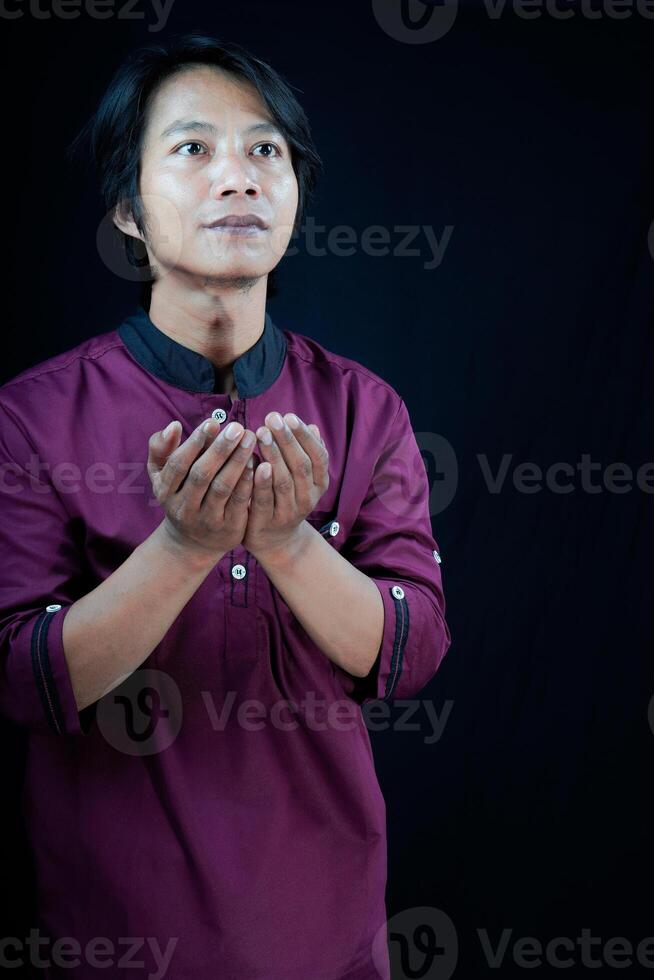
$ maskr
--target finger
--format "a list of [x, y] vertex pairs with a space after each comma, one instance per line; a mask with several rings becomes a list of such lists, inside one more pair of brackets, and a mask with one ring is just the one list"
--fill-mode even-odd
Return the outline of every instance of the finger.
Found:
[[167, 425], [165, 429], [154, 433], [150, 436], [148, 444], [148, 469], [151, 477], [162, 469], [170, 453], [176, 446], [182, 431], [181, 423], [176, 419]]
[[208, 437], [203, 428], [206, 422], [199, 424], [182, 445], [177, 445], [181, 429], [173, 442], [169, 432], [168, 438], [172, 441], [170, 446], [162, 445], [156, 434], [151, 437], [147, 468], [159, 501], [163, 502], [171, 493], [176, 492], [188, 473], [189, 468], [202, 450]]
[[280, 450], [294, 483], [296, 501], [305, 503], [314, 485], [312, 461], [297, 440], [294, 432], [287, 423], [287, 418], [299, 427], [300, 423], [296, 416], [289, 412], [284, 418], [277, 412], [269, 412], [265, 419], [267, 426], [272, 430], [274, 438]]
[[184, 488], [185, 498], [190, 507], [203, 508], [205, 504], [211, 508], [216, 519], [222, 515], [225, 506], [252, 452], [256, 441], [253, 433], [249, 430], [244, 430], [240, 423], [231, 422], [212, 442], [191, 468]]
[[[235, 504], [240, 505], [242, 502], [243, 484], [239, 485], [240, 480], [246, 481], [247, 490], [246, 503], [251, 493], [251, 479], [253, 475], [254, 459], [252, 454], [256, 444], [256, 437], [251, 430], [245, 429], [242, 434], [235, 442], [235, 447], [222, 465], [218, 462], [219, 467], [208, 486], [203, 502], [203, 507], [212, 507], [213, 517], [219, 517], [229, 504], [232, 497], [236, 494]], [[215, 448], [220, 461], [224, 450], [220, 450], [220, 439], [217, 439]]]
[[228, 521], [241, 519], [247, 511], [249, 506], [253, 489], [254, 463], [254, 459], [251, 453], [248, 459], [236, 482], [232, 491], [225, 504], [224, 511], [224, 519]]
[[275, 515], [279, 516], [281, 520], [288, 520], [295, 511], [295, 488], [293, 478], [287, 466], [278, 444], [267, 426], [261, 426], [257, 431], [259, 450], [262, 459], [270, 463], [272, 470], [272, 480], [274, 496]]
[[327, 451], [322, 440], [318, 441], [311, 432], [308, 426], [294, 413], [287, 413], [284, 418], [293, 433], [298, 444], [309, 459], [311, 464], [311, 477], [313, 485], [320, 487], [323, 491], [327, 489], [329, 481], [328, 465], [329, 459]]
[[312, 423], [307, 426], [307, 427], [312, 433], [315, 437], [321, 446], [325, 447], [325, 443], [321, 436], [318, 426]]
[[[152, 473], [160, 471], [163, 467], [168, 457], [178, 445], [183, 431], [181, 423], [175, 419], [163, 430], [152, 435], [149, 441], [149, 458]], [[219, 423], [211, 417], [195, 429], [195, 433], [200, 429], [205, 433], [205, 443], [207, 438], [213, 439], [220, 429]]]
[[268, 525], [272, 521], [274, 513], [274, 494], [272, 476], [272, 467], [269, 461], [263, 461], [256, 468], [254, 472], [254, 482], [250, 508], [250, 520], [254, 520], [264, 526]]

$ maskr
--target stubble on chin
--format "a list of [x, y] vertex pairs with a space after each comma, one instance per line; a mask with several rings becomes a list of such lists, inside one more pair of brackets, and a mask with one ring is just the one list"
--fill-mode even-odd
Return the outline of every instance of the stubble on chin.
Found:
[[256, 284], [260, 277], [256, 276], [203, 276], [203, 285], [207, 287], [214, 286], [219, 286], [232, 289], [248, 293]]

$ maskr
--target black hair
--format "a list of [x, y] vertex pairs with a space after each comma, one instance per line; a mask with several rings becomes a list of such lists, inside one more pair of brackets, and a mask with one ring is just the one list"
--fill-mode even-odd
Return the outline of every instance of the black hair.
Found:
[[[133, 219], [140, 231], [144, 234], [144, 214], [139, 192], [141, 154], [148, 109], [159, 85], [167, 78], [194, 64], [214, 65], [252, 83], [268, 108], [290, 147], [292, 162], [298, 183], [298, 205], [293, 233], [299, 229], [323, 166], [312, 137], [307, 117], [292, 91], [293, 87], [277, 71], [235, 42], [229, 42], [195, 31], [182, 35], [172, 36], [168, 44], [148, 44], [132, 51], [115, 72], [94, 113], [70, 145], [67, 153], [72, 157], [82, 141], [89, 137], [91, 159], [96, 169], [106, 210], [111, 211], [122, 202], [130, 201]], [[140, 302], [148, 311], [154, 274], [150, 267], [143, 242], [113, 226], [120, 237], [128, 263], [142, 269]], [[267, 297], [277, 295], [274, 268], [268, 275]]]

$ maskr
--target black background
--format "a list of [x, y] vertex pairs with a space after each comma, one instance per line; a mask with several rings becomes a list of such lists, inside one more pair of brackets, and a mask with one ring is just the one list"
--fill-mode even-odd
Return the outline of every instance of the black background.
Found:
[[[636, 485], [635, 470], [654, 459], [652, 409], [654, 258], [647, 241], [654, 216], [652, 100], [654, 19], [590, 17], [572, 3], [573, 17], [523, 19], [509, 8], [493, 19], [481, 3], [461, 8], [448, 35], [428, 44], [403, 44], [380, 28], [370, 2], [319, 4], [243, 0], [230, 6], [177, 0], [163, 31], [147, 30], [157, 20], [146, 2], [136, 7], [144, 19], [121, 19], [119, 0], [112, 18], [39, 19], [22, 3], [23, 17], [3, 21], [4, 284], [4, 355], [1, 380], [118, 324], [136, 301], [138, 287], [108, 270], [94, 244], [104, 210], [90, 170], [65, 158], [66, 147], [93, 110], [120, 59], [134, 46], [193, 28], [239, 42], [272, 64], [293, 85], [310, 121], [326, 170], [309, 213], [318, 226], [385, 227], [397, 246], [399, 224], [453, 229], [440, 266], [425, 270], [431, 254], [422, 233], [413, 243], [420, 256], [309, 255], [303, 246], [279, 265], [279, 294], [268, 305], [276, 324], [313, 336], [328, 348], [360, 361], [387, 379], [406, 400], [415, 432], [436, 434], [451, 443], [457, 462], [453, 500], [433, 515], [453, 643], [440, 671], [419, 697], [450, 713], [440, 741], [425, 744], [431, 729], [419, 711], [420, 730], [371, 733], [379, 777], [387, 801], [389, 846], [388, 914], [425, 905], [444, 911], [453, 921], [460, 942], [456, 977], [491, 976], [475, 930], [488, 929], [495, 944], [503, 928], [545, 943], [554, 936], [578, 937], [584, 927], [603, 940], [654, 936], [651, 895], [654, 737], [647, 713], [654, 692], [652, 637], [653, 495]], [[20, 732], [2, 724], [5, 831], [1, 856], [6, 906], [0, 935], [26, 936], [34, 920], [30, 863], [17, 812], [23, 747]], [[519, 491], [511, 481], [514, 466], [580, 463], [585, 453], [597, 464], [590, 493], [577, 473], [570, 493]], [[635, 471], [626, 492], [611, 492], [601, 481], [608, 466], [619, 461]], [[496, 473], [504, 453], [510, 456], [509, 472], [499, 493], [489, 490], [480, 458]], [[500, 975], [525, 975], [508, 954]], [[577, 964], [567, 974], [584, 977], [589, 969]], [[651, 974], [633, 965], [626, 976]], [[440, 464], [425, 456], [433, 476]]]

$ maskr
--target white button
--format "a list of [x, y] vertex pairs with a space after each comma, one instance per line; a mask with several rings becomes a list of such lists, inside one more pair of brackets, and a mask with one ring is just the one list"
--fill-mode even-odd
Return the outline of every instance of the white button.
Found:
[[440, 555], [437, 550], [433, 550], [432, 554], [437, 563], [441, 564], [442, 560]]
[[329, 527], [329, 532], [330, 536], [334, 536], [338, 533], [340, 529], [340, 525], [338, 521], [333, 521]]
[[61, 609], [63, 607], [59, 604], [51, 604], [46, 607], [46, 611], [51, 612], [57, 611]]
[[237, 564], [232, 567], [231, 571], [232, 575], [235, 579], [243, 579], [246, 575], [246, 568], [241, 564]]
[[212, 413], [212, 418], [222, 424], [227, 418], [227, 413], [221, 408], [216, 408]]
[[404, 591], [401, 587], [396, 585], [392, 589], [392, 594], [395, 598], [400, 599], [404, 598]]

